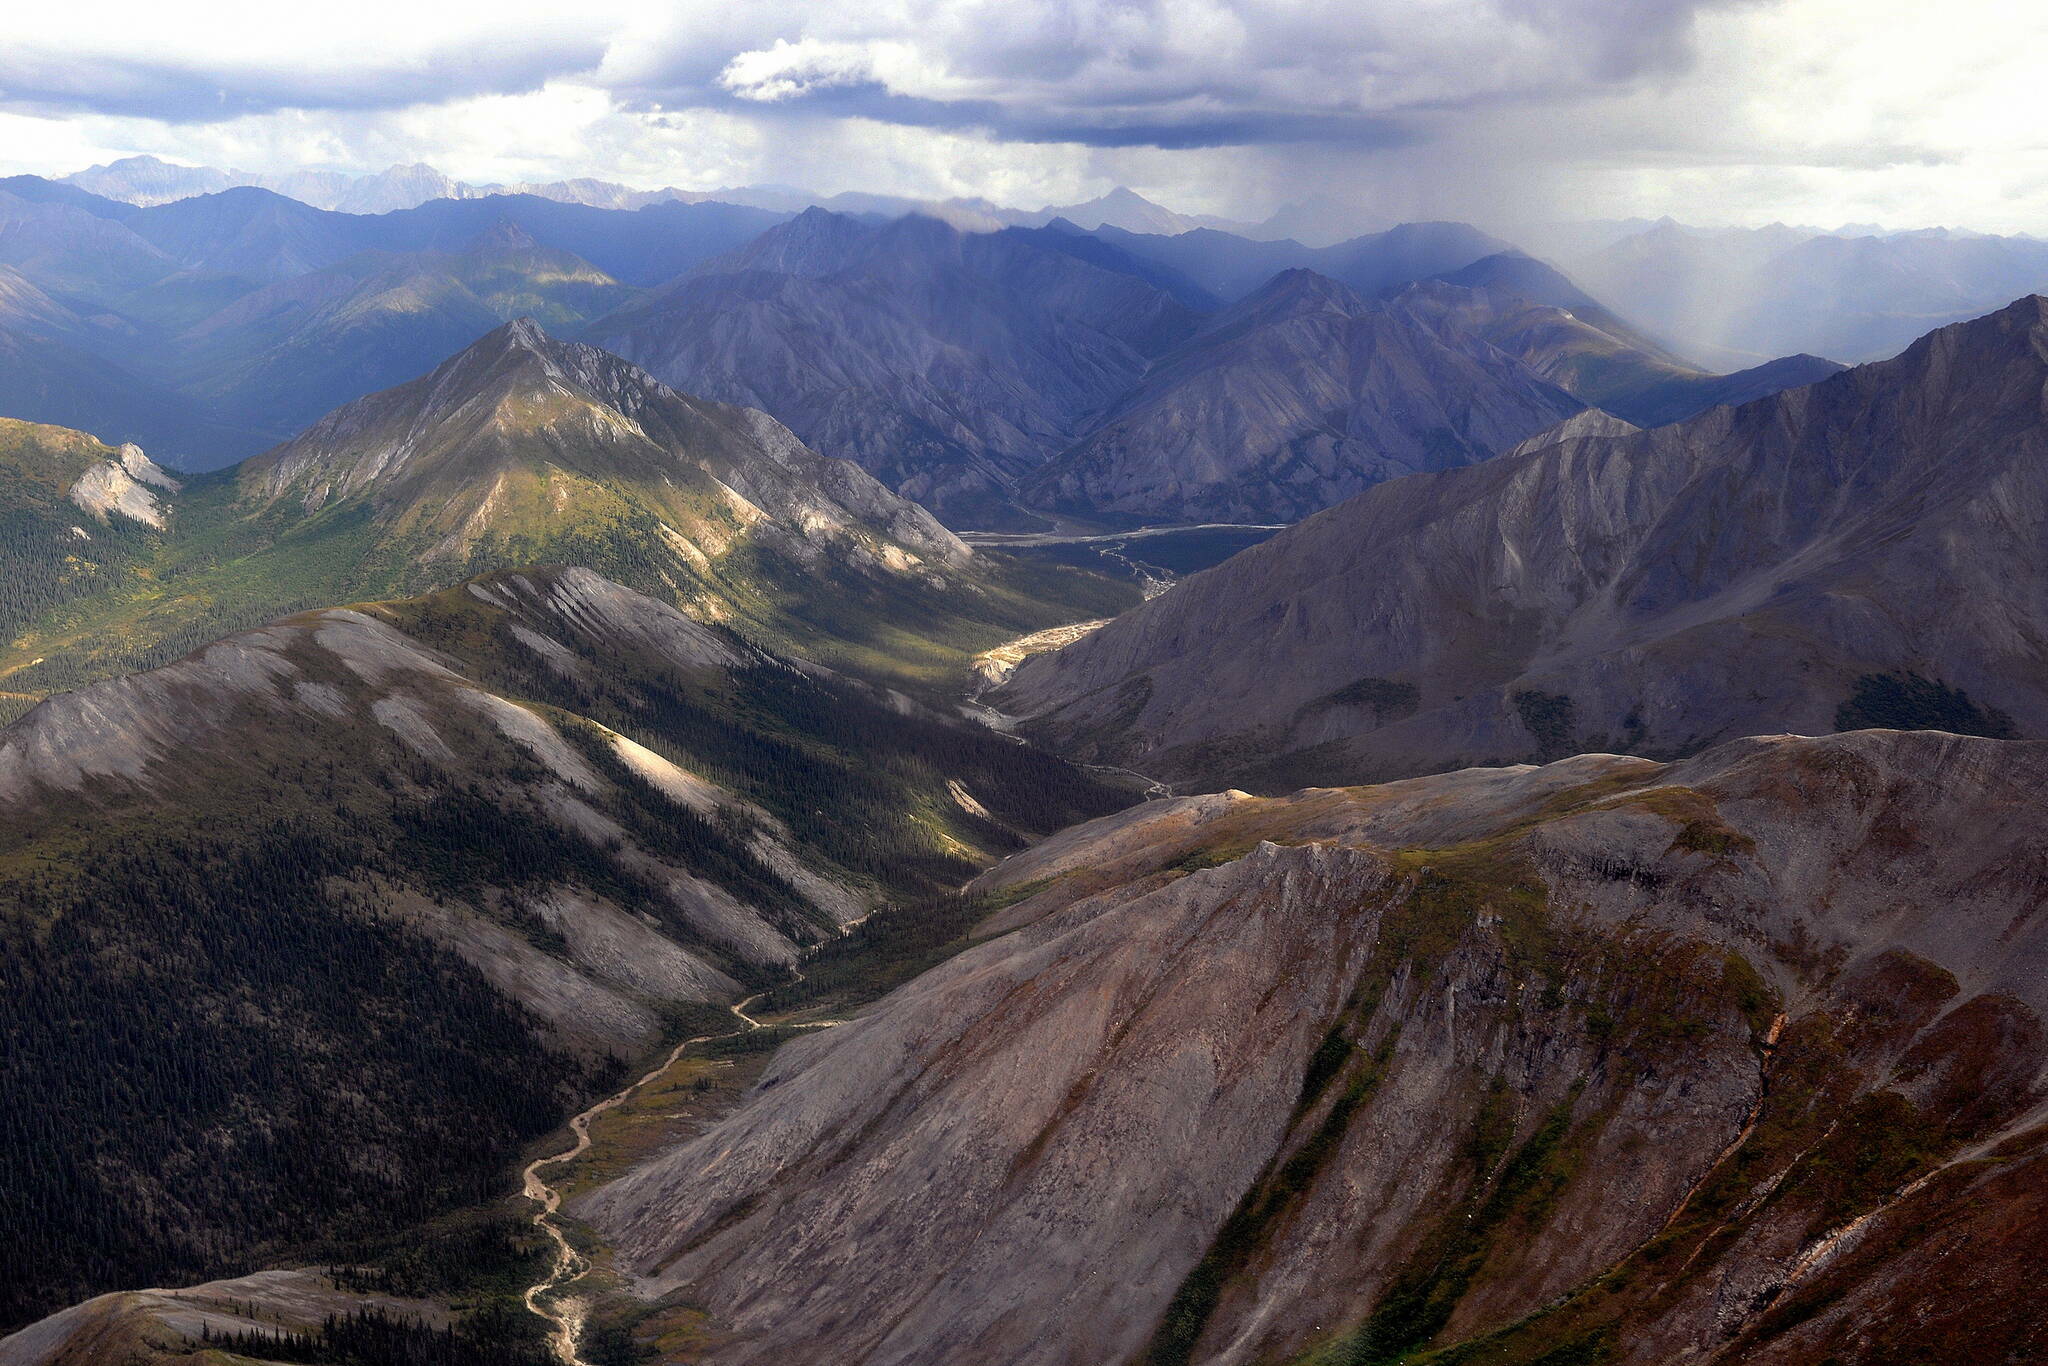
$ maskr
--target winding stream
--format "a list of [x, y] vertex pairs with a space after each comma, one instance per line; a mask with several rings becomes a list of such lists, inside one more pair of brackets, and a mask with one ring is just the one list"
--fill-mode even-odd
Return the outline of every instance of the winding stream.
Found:
[[[620, 1105], [675, 1065], [690, 1046], [763, 1028], [746, 1010], [770, 992], [764, 989], [728, 1007], [740, 1025], [727, 1033], [695, 1036], [678, 1043], [657, 1066], [626, 1087], [571, 1118], [569, 1124], [575, 1140], [571, 1148], [534, 1160], [523, 1171], [523, 1195], [541, 1205], [532, 1222], [555, 1243], [556, 1253], [547, 1276], [527, 1290], [523, 1298], [528, 1309], [551, 1325], [550, 1339], [557, 1357], [567, 1366], [588, 1366], [576, 1346], [586, 1316], [577, 1302], [547, 1303], [544, 1297], [582, 1277], [590, 1268], [589, 1260], [574, 1249], [556, 1219], [562, 1200], [561, 1192], [542, 1178], [542, 1170], [571, 1160], [583, 1154], [591, 1145], [590, 1127], [595, 1119]], [[803, 980], [803, 973], [792, 968], [792, 983]]]

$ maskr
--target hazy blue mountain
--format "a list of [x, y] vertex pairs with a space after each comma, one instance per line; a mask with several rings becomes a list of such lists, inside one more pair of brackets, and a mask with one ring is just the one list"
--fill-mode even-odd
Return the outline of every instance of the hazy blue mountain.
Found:
[[317, 170], [264, 174], [173, 164], [149, 155], [119, 159], [62, 177], [62, 182], [120, 202], [145, 207], [244, 186], [268, 189], [317, 208], [360, 214], [380, 214], [413, 207], [437, 199], [471, 199], [507, 194], [528, 194], [563, 202], [629, 209], [670, 200], [689, 202], [706, 197], [670, 188], [649, 191], [592, 179], [517, 185], [479, 185], [461, 182], [424, 163], [393, 166], [371, 175]]
[[1665, 220], [1567, 264], [1599, 297], [1656, 333], [1721, 364], [1803, 351], [1855, 362], [1892, 355], [1929, 328], [1980, 314], [2015, 296], [2048, 288], [2048, 242], [1942, 231], [1846, 236], [1776, 225], [1756, 230], [1697, 230]]
[[123, 223], [63, 198], [35, 196], [35, 186], [18, 184], [19, 179], [0, 184], [0, 265], [10, 266], [45, 292], [68, 301], [73, 308], [98, 309], [177, 270], [176, 261]]
[[[1683, 419], [1718, 404], [1737, 403], [1819, 380], [1843, 368], [1834, 362], [1808, 355], [1787, 357], [1731, 374], [1719, 375], [1680, 359], [1583, 294], [1551, 268], [1522, 257], [1507, 270], [1467, 271], [1409, 286], [1394, 297], [1392, 304], [1411, 320], [1453, 340], [1480, 338], [1523, 362], [1537, 374], [1582, 399], [1639, 426], [1652, 427]], [[1457, 279], [1495, 281], [1475, 287], [1450, 282]], [[1503, 258], [1489, 258], [1477, 266], [1488, 266]]]
[[1311, 247], [1329, 246], [1358, 237], [1367, 230], [1380, 230], [1388, 224], [1385, 218], [1321, 195], [1310, 195], [1284, 204], [1266, 219], [1251, 227], [1239, 229], [1240, 235], [1265, 240], [1294, 240]]
[[1534, 303], [1567, 310], [1582, 322], [1624, 342], [1647, 356], [1678, 365], [1691, 364], [1645, 334], [1587, 292], [1557, 268], [1514, 248], [1489, 255], [1458, 269], [1434, 277], [1452, 285], [1506, 293]]
[[216, 193], [250, 181], [235, 172], [205, 166], [189, 167], [145, 155], [122, 158], [61, 177], [61, 181], [102, 197], [138, 206], [170, 202], [202, 194]]
[[1222, 299], [1176, 270], [1129, 252], [1064, 219], [1057, 218], [1039, 228], [1014, 227], [1001, 230], [1006, 237], [1070, 255], [1091, 265], [1137, 277], [1170, 294], [1195, 312], [1213, 312], [1225, 306]]
[[252, 292], [182, 333], [173, 349], [175, 370], [184, 387], [243, 424], [286, 438], [341, 404], [414, 377], [500, 324], [525, 315], [558, 332], [572, 332], [637, 293], [571, 253], [541, 247], [508, 221], [459, 252], [360, 253], [339, 264]]
[[[788, 216], [782, 212], [721, 203], [657, 202], [638, 209], [602, 208], [521, 194], [431, 201], [411, 209], [373, 215], [349, 214], [314, 208], [269, 190], [248, 186], [148, 207], [117, 202], [59, 182], [24, 175], [0, 180], [0, 195], [41, 207], [44, 236], [57, 234], [56, 224], [73, 224], [72, 252], [88, 253], [88, 228], [76, 214], [121, 226], [170, 262], [130, 268], [122, 279], [155, 282], [174, 270], [270, 280], [332, 265], [363, 250], [405, 251], [457, 249], [503, 220], [513, 221], [544, 245], [572, 252], [627, 283], [650, 284], [666, 280], [705, 259], [737, 247]], [[112, 251], [117, 240], [108, 236], [99, 251]], [[16, 204], [8, 218], [29, 212]]]
[[[140, 208], [36, 177], [15, 177], [0, 192], [0, 313], [13, 369], [0, 381], [1, 415], [59, 423], [115, 440], [134, 440], [191, 469], [229, 464], [292, 432], [338, 404], [417, 373], [508, 318], [528, 314], [570, 331], [632, 295], [625, 281], [658, 282], [752, 239], [781, 215], [732, 205], [663, 203], [641, 211], [610, 210], [527, 197], [440, 200], [406, 211], [366, 217], [316, 209], [267, 190], [247, 186]], [[501, 237], [487, 261], [476, 252], [493, 233]]]
[[1245, 233], [1254, 225], [1212, 215], [1177, 213], [1125, 187], [1121, 186], [1086, 202], [1048, 207], [1033, 214], [1011, 215], [1018, 226], [1032, 227], [1048, 225], [1063, 218], [1089, 232], [1108, 227], [1141, 234], [1175, 235], [1198, 229], [1214, 229]]
[[1507, 244], [1463, 223], [1410, 223], [1320, 249], [1292, 241], [1261, 241], [1206, 228], [1169, 236], [1133, 233], [1106, 226], [1096, 234], [1132, 255], [1170, 269], [1228, 301], [1244, 297], [1284, 269], [1309, 269], [1338, 281], [1363, 294], [1375, 295], [1413, 281], [1437, 276], [1508, 249]]
[[0, 416], [85, 431], [107, 443], [136, 442], [166, 463], [189, 469], [216, 468], [255, 453], [273, 440], [263, 432], [238, 426], [183, 394], [74, 345], [0, 325]]
[[1141, 376], [1147, 361], [1195, 331], [1198, 316], [1173, 296], [1136, 275], [1103, 268], [1021, 234], [965, 234], [933, 219], [914, 217], [878, 225], [812, 209], [591, 327], [588, 337], [685, 390], [769, 410], [819, 450], [856, 460], [892, 487], [964, 525], [997, 514], [1013, 481], [1068, 442], [1085, 416], [1110, 404]]
[[1034, 506], [1144, 520], [1276, 522], [1297, 520], [1391, 477], [1482, 461], [1578, 411], [1583, 404], [1479, 337], [1417, 326], [1397, 310], [1308, 270], [1292, 270], [1210, 320], [1201, 332], [1161, 358], [1085, 437], [1023, 483], [1021, 497]]

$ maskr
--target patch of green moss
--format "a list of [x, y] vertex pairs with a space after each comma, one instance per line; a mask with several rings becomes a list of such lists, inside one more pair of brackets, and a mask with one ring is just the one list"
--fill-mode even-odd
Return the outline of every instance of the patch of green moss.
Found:
[[1504, 1163], [1499, 1158], [1512, 1134], [1504, 1095], [1497, 1088], [1482, 1102], [1465, 1150], [1476, 1172], [1463, 1197], [1447, 1209], [1427, 1239], [1395, 1277], [1362, 1324], [1313, 1356], [1318, 1366], [1392, 1366], [1429, 1342], [1444, 1326], [1486, 1262], [1496, 1235], [1518, 1214], [1547, 1214], [1550, 1203], [1573, 1174], [1564, 1139], [1571, 1128], [1576, 1095], [1552, 1109]]
[[1391, 1035], [1368, 1055], [1344, 1038], [1340, 1027], [1327, 1036], [1311, 1059], [1289, 1129], [1292, 1134], [1313, 1116], [1316, 1104], [1339, 1076], [1347, 1077], [1342, 1090], [1300, 1144], [1276, 1157], [1239, 1203], [1199, 1263], [1178, 1288], [1142, 1359], [1146, 1366], [1187, 1366], [1224, 1291], [1252, 1264], [1340, 1146], [1353, 1118], [1378, 1086], [1394, 1044]]
[[1162, 869], [1169, 874], [1183, 875], [1235, 862], [1250, 853], [1258, 844], [1258, 840], [1233, 840], [1213, 845], [1197, 848]]

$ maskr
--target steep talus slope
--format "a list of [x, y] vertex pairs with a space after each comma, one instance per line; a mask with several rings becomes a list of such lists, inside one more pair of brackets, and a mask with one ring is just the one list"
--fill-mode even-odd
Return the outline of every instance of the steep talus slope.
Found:
[[838, 1028], [786, 1045], [742, 1109], [578, 1204], [641, 1293], [702, 1306], [691, 1361], [884, 1363], [1207, 1363], [1431, 1361], [1492, 1363], [1877, 1360], [1849, 1349], [1876, 1339], [1958, 1360], [2021, 1360], [2043, 1344], [2039, 1313], [1972, 1311], [1966, 1286], [2019, 1295], [2041, 1246], [2025, 1194], [2043, 1155], [2048, 946], [2040, 909], [2048, 746], [1923, 733], [1742, 740], [1672, 766], [1610, 755], [1261, 800], [1238, 792], [1149, 804], [1064, 834], [985, 875], [976, 889], [1010, 905], [983, 928], [993, 936]]
[[1167, 776], [1222, 776], [1269, 785], [1393, 776], [1605, 747], [1668, 755], [1747, 733], [1883, 724], [2020, 734], [2048, 732], [2042, 641], [2048, 634], [2048, 584], [2040, 572], [2048, 514], [2047, 301], [2029, 297], [1992, 316], [1932, 333], [1899, 358], [1674, 426], [1623, 437], [1580, 435], [1527, 454], [1382, 485], [1180, 585], [1068, 648], [1024, 662], [999, 701], [1060, 743]]
[[92, 1293], [214, 1274], [389, 1229], [500, 1194], [512, 1154], [618, 1080], [623, 1059], [729, 1019], [720, 1002], [782, 981], [798, 953], [884, 901], [926, 898], [1048, 830], [1127, 802], [1128, 792], [886, 690], [782, 659], [583, 568], [503, 571], [418, 599], [318, 610], [224, 639], [167, 666], [46, 699], [0, 734], [0, 1028], [8, 1036], [0, 1143], [24, 1158], [0, 1250], [16, 1269], [0, 1299], [0, 1321], [17, 1324]]
[[964, 234], [933, 219], [910, 217], [877, 227], [813, 209], [590, 328], [589, 338], [691, 392], [772, 411], [817, 449], [857, 461], [893, 488], [951, 517], [972, 519], [1005, 501], [1008, 484], [1066, 442], [1083, 415], [1108, 403], [1137, 378], [1146, 360], [1193, 331], [1195, 316], [1161, 288], [1032, 242], [1030, 233]]
[[[226, 793], [194, 791], [194, 776], [205, 773], [260, 809], [280, 799], [269, 773], [248, 770], [310, 755], [345, 756], [358, 784], [419, 764], [422, 795], [453, 787], [478, 791], [560, 838], [623, 839], [627, 833], [602, 810], [618, 787], [550, 719], [473, 682], [471, 666], [435, 651], [390, 624], [394, 609], [330, 609], [225, 639], [175, 664], [55, 696], [0, 734], [0, 796], [14, 844], [45, 838], [74, 802], [80, 811], [221, 803]], [[771, 901], [747, 907], [716, 885], [642, 850], [603, 852], [631, 873], [620, 885], [667, 902], [668, 937], [692, 945], [679, 951], [616, 904], [567, 901], [559, 914], [605, 921], [604, 935], [623, 935], [651, 970], [644, 982], [607, 981], [602, 964], [579, 963], [598, 983], [550, 983], [573, 1001], [540, 992], [528, 1003], [572, 1036], [640, 1049], [652, 1044], [660, 1022], [630, 999], [638, 987], [661, 999], [712, 999], [733, 989], [724, 967], [785, 961], [830, 923], [825, 910], [792, 895], [765, 866], [752, 869]], [[558, 621], [576, 621], [597, 648], [635, 651], [671, 670], [721, 671], [766, 662], [676, 612], [577, 569], [554, 581], [576, 608], [518, 612], [502, 627], [511, 640], [547, 659], [571, 659]], [[665, 636], [596, 614], [615, 597], [658, 616]], [[475, 594], [498, 605], [519, 601], [503, 590], [480, 585]], [[737, 800], [711, 787], [710, 813]], [[541, 985], [526, 964], [519, 985]], [[406, 882], [412, 875], [399, 867], [387, 875]], [[362, 800], [352, 791], [338, 805]]]
[[1194, 338], [1160, 359], [1092, 432], [1022, 484], [1022, 496], [1033, 506], [1165, 520], [1293, 521], [1391, 477], [1481, 461], [1577, 411], [1582, 404], [1475, 335], [1426, 331], [1333, 280], [1294, 269], [1214, 318]]

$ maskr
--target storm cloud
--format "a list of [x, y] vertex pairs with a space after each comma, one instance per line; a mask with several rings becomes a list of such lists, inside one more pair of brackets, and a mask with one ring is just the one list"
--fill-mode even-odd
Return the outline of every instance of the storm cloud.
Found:
[[[696, 4], [651, 19], [598, 4], [575, 22], [509, 14], [499, 24], [479, 15], [442, 40], [409, 47], [402, 39], [352, 55], [323, 44], [315, 22], [295, 42], [292, 29], [271, 19], [246, 43], [218, 10], [219, 42], [197, 15], [188, 42], [165, 44], [143, 27], [124, 39], [122, 24], [96, 24], [91, 42], [68, 43], [61, 20], [14, 38], [0, 55], [0, 106], [41, 114], [86, 113], [210, 123], [262, 112], [385, 109], [536, 90], [549, 80], [572, 80], [608, 91], [628, 110], [718, 109], [767, 115], [795, 111], [908, 126], [984, 131], [1001, 140], [1173, 148], [1282, 143], [1400, 144], [1406, 120], [1441, 116], [1445, 110], [1615, 86], [1687, 67], [1696, 13], [1742, 0], [1319, 0], [1227, 4], [1212, 0], [824, 0], [799, 6], [737, 0], [707, 19]], [[319, 21], [349, 24], [348, 14], [327, 10]]]
[[[1694, 59], [1694, 16], [1741, 0], [1430, 0], [1220, 4], [1212, 0], [923, 0], [891, 5], [830, 4], [743, 12], [720, 25], [719, 44], [693, 23], [639, 37], [645, 47], [607, 63], [616, 94], [637, 107], [799, 108], [913, 126], [984, 130], [1003, 140], [1172, 148], [1316, 142], [1389, 147], [1414, 141], [1420, 128], [1457, 110], [1610, 88], [1685, 70]], [[709, 57], [722, 46], [734, 50], [714, 67]]]

